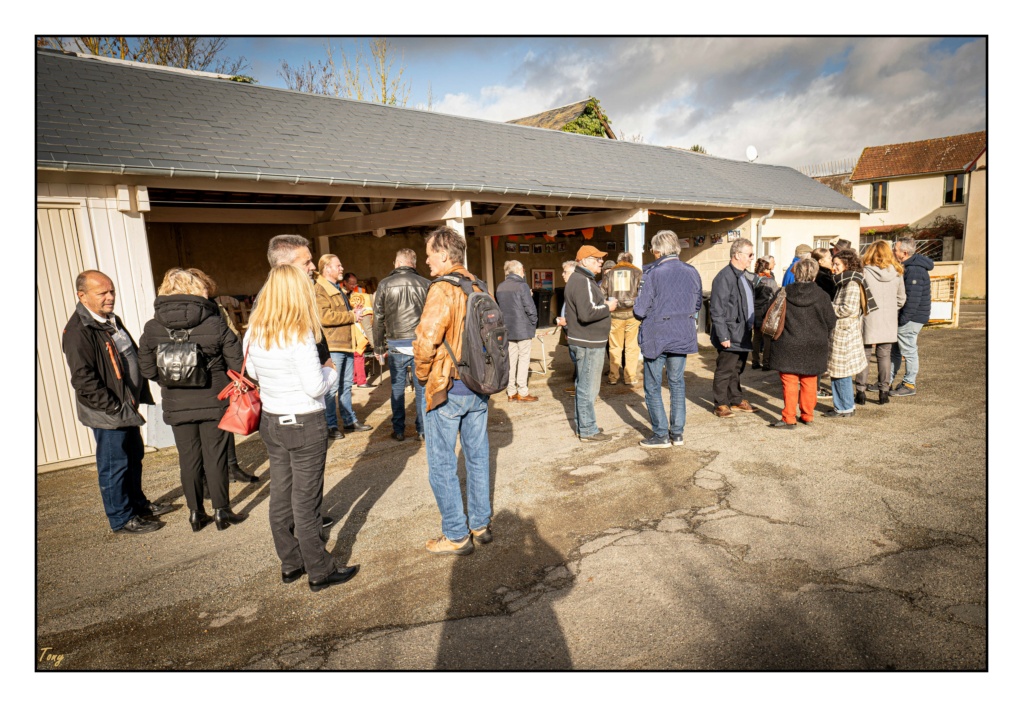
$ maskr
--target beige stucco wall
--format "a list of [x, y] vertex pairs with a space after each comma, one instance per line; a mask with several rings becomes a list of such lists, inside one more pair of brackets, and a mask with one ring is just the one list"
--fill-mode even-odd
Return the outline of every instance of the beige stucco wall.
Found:
[[[904, 224], [916, 227], [926, 226], [939, 216], [954, 216], [965, 222], [971, 186], [970, 179], [966, 180], [964, 187], [964, 205], [943, 205], [945, 186], [945, 174], [913, 177], [893, 178], [888, 180], [888, 210], [863, 214], [860, 226], [865, 227]], [[858, 183], [853, 185], [853, 197], [856, 202], [870, 208], [871, 183]]]
[[987, 235], [986, 214], [986, 151], [978, 161], [977, 169], [970, 174], [967, 202], [968, 210], [964, 238], [963, 268], [961, 292], [963, 297], [986, 297], [986, 257]]
[[[794, 257], [796, 247], [802, 243], [813, 247], [816, 239], [823, 238], [837, 238], [849, 240], [856, 249], [859, 243], [860, 214], [823, 214], [788, 212], [776, 212], [763, 226], [761, 237], [765, 239], [775, 239], [776, 278], [781, 282], [782, 276]], [[757, 243], [757, 254], [765, 252], [762, 245]], [[753, 217], [758, 218], [767, 212], [754, 212]], [[755, 233], [755, 219], [752, 229]]]

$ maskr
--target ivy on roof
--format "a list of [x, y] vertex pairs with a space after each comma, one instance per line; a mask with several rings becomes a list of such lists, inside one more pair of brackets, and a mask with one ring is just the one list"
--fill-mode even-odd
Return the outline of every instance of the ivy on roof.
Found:
[[598, 99], [591, 96], [588, 101], [582, 113], [575, 119], [562, 127], [560, 131], [600, 137], [608, 137], [606, 128], [611, 122], [603, 112]]

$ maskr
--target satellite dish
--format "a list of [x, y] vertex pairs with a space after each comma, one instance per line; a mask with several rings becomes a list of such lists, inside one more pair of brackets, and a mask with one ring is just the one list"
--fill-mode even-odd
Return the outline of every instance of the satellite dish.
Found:
[[746, 149], [746, 156], [749, 162], [754, 162], [758, 157], [758, 152], [754, 145], [749, 145]]

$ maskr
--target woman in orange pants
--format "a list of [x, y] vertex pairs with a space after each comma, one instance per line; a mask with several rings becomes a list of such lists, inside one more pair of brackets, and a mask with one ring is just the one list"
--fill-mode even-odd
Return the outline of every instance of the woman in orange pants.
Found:
[[780, 336], [770, 347], [769, 366], [779, 372], [783, 388], [784, 404], [782, 419], [771, 423], [771, 427], [781, 429], [795, 429], [798, 408], [800, 422], [810, 424], [817, 398], [817, 378], [827, 370], [830, 335], [837, 321], [830, 297], [813, 282], [820, 268], [813, 259], [802, 259], [793, 266], [795, 282], [785, 287], [786, 307], [784, 327]]

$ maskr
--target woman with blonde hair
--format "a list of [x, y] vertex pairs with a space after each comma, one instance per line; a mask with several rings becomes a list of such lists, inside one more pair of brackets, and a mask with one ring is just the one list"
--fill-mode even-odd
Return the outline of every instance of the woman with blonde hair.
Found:
[[[868, 362], [872, 347], [876, 355], [878, 375], [877, 382], [878, 404], [889, 403], [889, 388], [892, 375], [891, 357], [892, 347], [897, 340], [899, 309], [905, 304], [906, 296], [902, 265], [895, 259], [892, 249], [884, 240], [870, 243], [863, 256], [863, 276], [878, 308], [864, 316], [862, 326], [863, 343]], [[865, 404], [869, 365], [855, 377], [855, 404]]]
[[[193, 531], [198, 532], [212, 520], [220, 531], [245, 519], [244, 515], [233, 513], [229, 506], [227, 454], [230, 434], [218, 428], [218, 424], [227, 406], [227, 401], [217, 400], [217, 394], [228, 384], [227, 369], [239, 370], [243, 363], [240, 342], [221, 317], [216, 304], [208, 298], [208, 291], [204, 277], [183, 268], [171, 268], [165, 275], [154, 303], [154, 318], [146, 323], [139, 344], [139, 365], [142, 376], [158, 382], [162, 390], [163, 419], [172, 429], [178, 453], [182, 487], [190, 513], [189, 521]], [[196, 345], [199, 353], [196, 375], [188, 382], [188, 387], [179, 387], [185, 382], [161, 372], [158, 359], [161, 345], [177, 341]], [[215, 511], [212, 519], [205, 511], [203, 497], [203, 477], [208, 479], [209, 493]]]
[[281, 561], [281, 578], [284, 583], [291, 583], [308, 573], [310, 590], [315, 591], [348, 581], [356, 574], [359, 566], [337, 568], [321, 537], [324, 472], [328, 438], [324, 397], [338, 378], [333, 362], [329, 360], [321, 366], [316, 344], [323, 337], [315, 295], [307, 274], [294, 265], [282, 264], [272, 269], [259, 296], [245, 335], [246, 371], [259, 381], [262, 404], [260, 434], [267, 448], [272, 479], [269, 509], [269, 518], [276, 551]]

